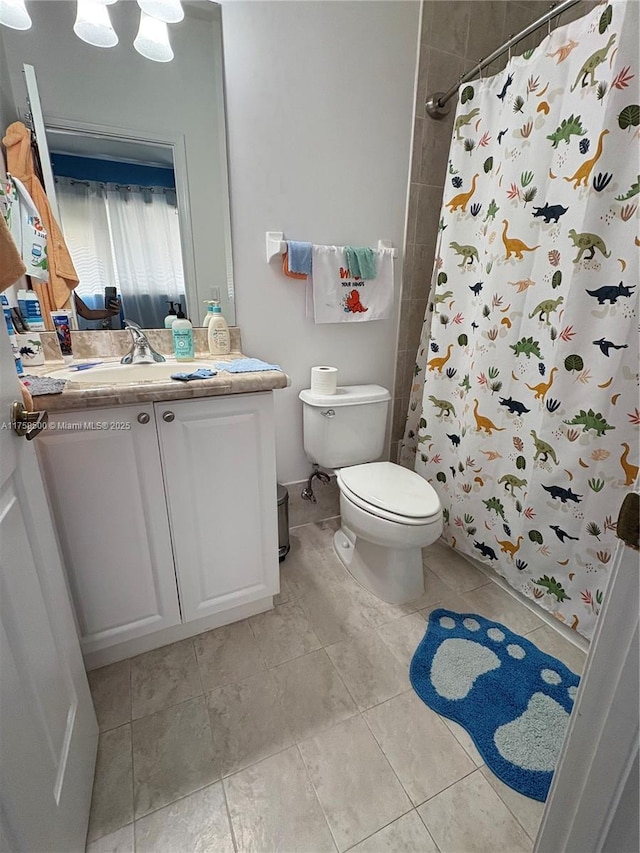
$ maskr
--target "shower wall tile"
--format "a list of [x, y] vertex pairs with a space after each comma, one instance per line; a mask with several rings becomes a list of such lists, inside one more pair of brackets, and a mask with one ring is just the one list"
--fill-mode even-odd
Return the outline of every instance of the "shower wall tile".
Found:
[[453, 54], [464, 56], [467, 42], [471, 10], [475, 4], [466, 0], [447, 0], [446, 4], [442, 2], [435, 3], [430, 31], [426, 41], [430, 46], [439, 48]]
[[[501, 43], [500, 35], [504, 32], [505, 19], [508, 6], [515, 5], [511, 2], [476, 2], [469, 3], [471, 9], [469, 29], [470, 33], [466, 56], [469, 61], [469, 67], [490, 55]], [[537, 12], [530, 12], [533, 18]]]
[[[429, 295], [442, 196], [447, 180], [448, 154], [454, 117], [452, 111], [446, 119], [435, 121], [425, 115], [424, 100], [434, 91], [445, 91], [464, 73], [502, 44], [509, 35], [519, 32], [548, 10], [549, 0], [424, 0], [422, 14], [410, 187], [408, 203], [401, 315], [398, 347], [391, 437], [392, 459], [396, 459], [397, 444], [403, 436], [407, 403], [426, 301]], [[554, 21], [553, 26], [563, 25], [587, 13], [596, 4], [594, 0], [583, 0]], [[528, 48], [537, 46], [548, 31], [544, 26], [515, 49], [513, 54], [520, 54]], [[507, 58], [506, 54], [491, 65], [486, 74], [495, 74], [504, 68]]]

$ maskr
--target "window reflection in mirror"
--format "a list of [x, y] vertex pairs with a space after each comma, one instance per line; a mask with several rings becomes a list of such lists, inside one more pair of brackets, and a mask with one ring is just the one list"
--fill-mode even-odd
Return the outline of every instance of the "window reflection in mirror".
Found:
[[[171, 148], [90, 137], [81, 134], [59, 133], [51, 130], [47, 133], [61, 223], [80, 281], [75, 292], [90, 311], [79, 310], [78, 323], [80, 329], [120, 329], [126, 316], [143, 327], [162, 328], [170, 305], [180, 305], [189, 312], [185, 290], [175, 178]], [[82, 314], [108, 308], [115, 294], [119, 304], [118, 314], [101, 319], [86, 319]], [[105, 152], [94, 157], [96, 151]]]
[[[16, 119], [30, 115], [23, 65], [34, 66], [47, 139], [53, 156], [62, 225], [81, 278], [78, 294], [89, 307], [104, 307], [104, 288], [111, 286], [122, 295], [125, 315], [145, 326], [161, 326], [167, 311], [167, 300], [181, 301], [194, 325], [200, 325], [214, 287], [219, 289], [223, 312], [230, 326], [235, 322], [224, 102], [221, 8], [209, 0], [187, 0], [184, 20], [168, 26], [174, 59], [162, 64], [141, 57], [133, 48], [140, 12], [137, 2], [120, 2], [109, 6], [109, 14], [120, 43], [104, 50], [84, 43], [73, 32], [77, 3], [73, 0], [30, 4], [33, 27], [26, 31], [4, 30], [2, 34]], [[173, 171], [175, 197], [157, 175], [134, 178], [115, 174], [90, 177], [62, 166], [60, 154], [105, 161], [113, 168], [129, 164]], [[94, 264], [80, 256], [96, 245]], [[180, 250], [173, 225], [178, 219]], [[142, 223], [139, 212], [152, 215]], [[159, 237], [165, 225], [172, 230]], [[182, 258], [182, 271], [174, 258]], [[114, 315], [112, 328], [121, 321]], [[92, 219], [103, 221], [95, 228]], [[135, 303], [140, 314], [129, 308]]]

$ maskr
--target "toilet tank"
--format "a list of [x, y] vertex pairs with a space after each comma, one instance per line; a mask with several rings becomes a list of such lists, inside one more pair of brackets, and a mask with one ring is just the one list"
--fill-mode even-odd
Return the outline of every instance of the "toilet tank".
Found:
[[388, 390], [378, 385], [339, 386], [334, 395], [321, 395], [308, 390], [301, 391], [299, 396], [303, 403], [303, 419], [304, 449], [310, 461], [324, 468], [333, 469], [377, 460], [383, 454], [385, 433], [390, 394]]

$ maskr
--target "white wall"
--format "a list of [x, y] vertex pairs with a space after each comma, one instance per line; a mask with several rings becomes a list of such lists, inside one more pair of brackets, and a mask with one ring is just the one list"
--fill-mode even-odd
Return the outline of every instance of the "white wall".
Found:
[[[63, 120], [130, 129], [157, 141], [168, 139], [174, 134], [184, 134], [190, 191], [191, 221], [199, 296], [188, 307], [194, 322], [204, 314], [202, 300], [211, 298], [210, 286], [219, 285], [222, 298], [226, 292], [225, 227], [229, 215], [226, 200], [226, 170], [218, 167], [221, 154], [225, 168], [224, 133], [222, 103], [219, 8], [204, 2], [202, 10], [189, 10], [184, 20], [169, 29], [175, 59], [166, 65], [144, 59], [132, 47], [140, 15], [137, 4], [128, 0], [109, 7], [109, 14], [120, 41], [115, 48], [101, 49], [84, 44], [73, 32], [76, 4], [67, 0], [52, 2], [32, 2], [28, 5], [34, 26], [24, 33], [1, 27], [14, 97], [19, 113], [23, 114], [27, 97], [22, 68], [23, 62], [35, 66], [45, 120]], [[209, 20], [195, 16], [209, 14]], [[225, 306], [229, 319], [233, 313]]]
[[[302, 445], [302, 412], [298, 392], [309, 385], [310, 368], [318, 363], [338, 366], [341, 384], [378, 383], [392, 390], [411, 139], [420, 3], [395, 0], [388, 2], [243, 2], [223, 2], [223, 20], [233, 246], [238, 323], [246, 352], [280, 364], [292, 379], [291, 388], [276, 392], [278, 480], [286, 483], [306, 478], [311, 470]], [[305, 317], [304, 282], [285, 278], [277, 264], [266, 264], [264, 238], [266, 230], [283, 230], [287, 238], [330, 244], [376, 245], [378, 238], [389, 239], [401, 250], [396, 267], [396, 301], [393, 319], [369, 323], [316, 326]]]

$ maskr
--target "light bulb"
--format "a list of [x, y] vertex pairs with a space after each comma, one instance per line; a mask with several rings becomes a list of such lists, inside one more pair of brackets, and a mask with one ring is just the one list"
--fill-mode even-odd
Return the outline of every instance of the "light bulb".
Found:
[[179, 0], [138, 0], [138, 4], [142, 11], [151, 17], [166, 23], [176, 23], [182, 21], [184, 17], [184, 12]]
[[13, 29], [20, 30], [28, 30], [32, 25], [32, 21], [26, 8], [24, 0], [0, 0], [0, 23]]
[[112, 27], [106, 5], [98, 0], [77, 0], [77, 15], [73, 30], [80, 39], [93, 46], [106, 48], [118, 45], [118, 37]]
[[141, 10], [139, 31], [134, 41], [134, 49], [145, 58], [159, 62], [169, 62], [175, 57], [169, 41], [167, 23], [151, 17]]

